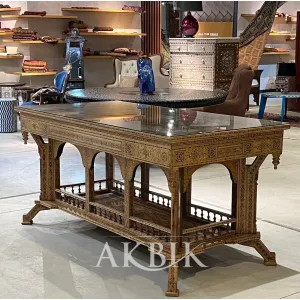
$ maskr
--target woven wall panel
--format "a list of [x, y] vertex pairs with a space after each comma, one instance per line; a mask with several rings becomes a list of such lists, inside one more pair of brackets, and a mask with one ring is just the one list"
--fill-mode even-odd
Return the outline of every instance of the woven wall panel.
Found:
[[142, 49], [145, 55], [152, 55], [161, 53], [161, 28], [162, 30], [161, 23], [161, 1], [141, 1], [142, 9], [146, 12], [142, 14], [142, 32], [147, 34], [147, 36], [143, 38], [142, 43]]

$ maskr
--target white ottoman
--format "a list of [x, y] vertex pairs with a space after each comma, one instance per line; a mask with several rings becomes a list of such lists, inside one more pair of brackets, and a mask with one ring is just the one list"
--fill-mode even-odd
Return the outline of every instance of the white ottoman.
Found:
[[0, 133], [9, 133], [16, 132], [17, 130], [17, 113], [14, 109], [17, 104], [17, 100], [14, 98], [0, 98]]

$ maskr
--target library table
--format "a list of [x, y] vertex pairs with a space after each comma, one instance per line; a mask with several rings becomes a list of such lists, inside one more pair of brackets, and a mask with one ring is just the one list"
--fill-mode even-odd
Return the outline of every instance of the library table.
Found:
[[[265, 265], [276, 266], [275, 253], [268, 250], [261, 240], [256, 224], [257, 184], [259, 168], [268, 155], [273, 155], [274, 169], [278, 166], [283, 144], [283, 132], [290, 126], [278, 122], [198, 112], [187, 109], [174, 109], [145, 105], [141, 110], [137, 104], [114, 101], [110, 102], [17, 107], [21, 117], [22, 130], [31, 133], [38, 146], [40, 158], [41, 186], [40, 198], [29, 212], [23, 216], [23, 225], [31, 225], [33, 219], [38, 212], [49, 209], [59, 209], [122, 236], [147, 246], [153, 242], [162, 243], [163, 252], [169, 264], [167, 296], [178, 296], [179, 292], [177, 287], [178, 267], [177, 260], [185, 256], [185, 243], [189, 243], [191, 251], [195, 254], [203, 253], [206, 249], [226, 244], [239, 244], [254, 247], [263, 258]], [[227, 167], [232, 183], [232, 209], [227, 213], [195, 204], [191, 200], [191, 181], [193, 173], [200, 168], [217, 162]], [[67, 142], [73, 144], [80, 152], [85, 170], [85, 182], [77, 182], [67, 185], [60, 185], [60, 157]], [[150, 190], [146, 176], [142, 170], [140, 187], [135, 181], [135, 173], [138, 166], [153, 165], [161, 168], [167, 178], [170, 196]], [[101, 152], [106, 153], [106, 178], [94, 178], [94, 162], [96, 155]], [[118, 161], [123, 179], [118, 181], [114, 176], [114, 159]], [[253, 161], [247, 165], [246, 158], [252, 157]]]

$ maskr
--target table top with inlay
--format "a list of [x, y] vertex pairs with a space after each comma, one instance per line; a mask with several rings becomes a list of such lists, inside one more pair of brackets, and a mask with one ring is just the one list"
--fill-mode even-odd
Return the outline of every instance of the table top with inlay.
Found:
[[84, 89], [77, 89], [66, 92], [66, 100], [68, 103], [89, 102], [112, 101], [120, 101], [144, 104], [175, 108], [193, 108], [214, 105], [223, 103], [227, 97], [227, 92], [220, 90], [211, 91], [187, 89], [178, 89], [170, 88], [158, 89], [152, 94], [141, 94], [138, 88], [88, 88]]

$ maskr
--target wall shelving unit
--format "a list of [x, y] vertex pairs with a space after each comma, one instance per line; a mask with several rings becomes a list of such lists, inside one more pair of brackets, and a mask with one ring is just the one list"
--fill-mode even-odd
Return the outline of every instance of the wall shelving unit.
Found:
[[138, 12], [127, 10], [108, 9], [91, 8], [61, 8], [62, 11], [75, 12], [91, 12], [114, 13], [129, 13], [138, 14]]
[[7, 71], [4, 73], [8, 74], [22, 76], [52, 76], [56, 74], [58, 72], [54, 71], [40, 72], [13, 72]]
[[132, 36], [136, 37], [137, 36], [146, 36], [146, 34], [145, 33], [129, 32], [94, 32], [83, 32], [79, 34], [82, 36], [130, 36], [128, 37]]
[[[47, 44], [40, 40], [19, 40], [7, 39], [3, 39], [3, 42], [6, 43], [12, 43], [29, 44]], [[60, 40], [59, 39], [58, 44], [65, 44], [65, 41], [64, 40]]]
[[55, 15], [47, 15], [43, 16], [35, 15], [4, 15], [0, 16], [0, 21], [6, 20], [23, 19], [76, 19], [79, 17], [75, 16]]
[[18, 11], [22, 10], [21, 9], [21, 7], [18, 7], [14, 8], [0, 8], [0, 13], [3, 12]]
[[[297, 24], [297, 17], [292, 15], [280, 16], [276, 15], [273, 23], [272, 30], [269, 34], [267, 45], [268, 43], [272, 48], [272, 44], [277, 46], [273, 47], [280, 47], [285, 48], [286, 51], [276, 51], [264, 52], [262, 56], [260, 64], [264, 66], [263, 69], [267, 70], [268, 74], [275, 74], [271, 76], [269, 75], [265, 77], [276, 77], [274, 65], [280, 62], [289, 61], [295, 58], [295, 48], [294, 43], [296, 40], [296, 34], [294, 30], [293, 25]], [[241, 18], [243, 18], [249, 22], [257, 15], [255, 14], [241, 14]], [[267, 84], [272, 81], [264, 77], [264, 79]]]
[[[8, 12], [8, 14], [0, 15], [0, 21], [2, 22], [12, 20], [17, 20], [22, 19], [30, 21], [31, 20], [73, 20], [78, 19], [76, 12], [80, 13], [84, 13], [85, 18], [88, 18], [88, 13], [106, 13], [133, 16], [141, 14], [134, 11], [118, 9], [85, 8], [61, 8], [62, 14], [65, 12], [70, 13], [70, 15], [66, 14], [64, 15], [47, 15], [43, 16], [37, 15], [26, 15], [20, 14], [21, 8], [15, 8], [13, 9], [0, 9], [0, 13], [3, 11]], [[147, 34], [139, 32], [126, 32], [124, 28], [124, 31], [114, 31], [110, 32], [106, 31], [98, 32], [81, 32], [79, 35], [89, 37], [110, 37], [114, 38], [127, 37], [143, 37]], [[0, 32], [0, 36], [2, 44], [29, 44], [27, 46], [47, 44], [39, 40], [12, 40], [13, 31], [8, 31], [6, 32]], [[26, 72], [9, 70], [4, 73], [7, 74], [27, 77], [36, 76], [54, 76], [57, 72], [50, 69], [50, 71], [41, 73], [37, 72]], [[118, 57], [109, 55], [105, 56], [92, 55], [90, 56], [84, 56], [84, 60], [111, 60]], [[12, 55], [10, 56], [2, 56], [0, 59], [23, 59], [24, 55]], [[65, 44], [65, 40], [59, 40], [57, 44]], [[31, 59], [38, 59], [37, 56]], [[9, 15], [10, 10], [12, 13]], [[17, 12], [13, 14], [15, 10]]]
[[108, 55], [106, 56], [102, 55], [104, 56], [98, 55], [91, 55], [87, 56], [84, 56], [84, 59], [111, 59], [115, 57], [112, 56], [108, 56]]
[[0, 55], [0, 59], [22, 59], [25, 57], [22, 55], [6, 55], [4, 56]]
[[6, 32], [0, 32], [0, 36], [6, 36], [13, 35], [13, 32], [12, 31], [8, 31]]
[[284, 51], [280, 52], [279, 51], [277, 52], [264, 52], [263, 55], [292, 55], [295, 53], [291, 51], [282, 52]]

